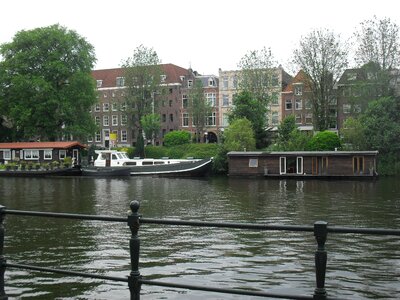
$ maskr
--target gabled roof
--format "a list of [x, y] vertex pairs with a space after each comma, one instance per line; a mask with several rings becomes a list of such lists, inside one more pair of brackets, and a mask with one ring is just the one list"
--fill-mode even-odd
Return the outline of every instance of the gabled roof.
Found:
[[[116, 87], [116, 77], [124, 77], [124, 68], [116, 68], [112, 69], [93, 70], [92, 75], [95, 80], [102, 80], [102, 84], [101, 88], [105, 88]], [[178, 66], [173, 64], [161, 64], [160, 66], [162, 70], [162, 75], [166, 75], [165, 82], [163, 83], [182, 83], [181, 77], [183, 76], [187, 79], [188, 76], [192, 76], [191, 72], [187, 69]]]
[[[300, 70], [293, 79], [290, 84], [287, 85], [283, 92], [293, 92], [294, 90], [294, 84], [299, 83], [301, 83], [306, 84], [309, 80], [309, 76], [302, 70]], [[305, 91], [309, 91], [309, 90], [308, 86], [305, 85], [306, 88]]]
[[0, 149], [55, 149], [53, 148], [60, 149], [66, 149], [70, 148], [75, 147], [85, 148], [85, 146], [80, 143], [76, 141], [63, 141], [61, 142], [26, 142], [4, 143], [0, 143]]

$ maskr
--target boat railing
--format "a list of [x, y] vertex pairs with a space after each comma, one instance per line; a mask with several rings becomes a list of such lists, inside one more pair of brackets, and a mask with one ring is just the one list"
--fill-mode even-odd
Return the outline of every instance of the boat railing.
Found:
[[[100, 215], [93, 215], [61, 213], [13, 210], [0, 205], [0, 300], [8, 298], [5, 290], [6, 284], [4, 275], [7, 268], [12, 268], [62, 274], [68, 276], [73, 276], [123, 282], [127, 283], [130, 294], [130, 299], [140, 299], [141, 285], [147, 285], [211, 292], [248, 296], [268, 297], [286, 299], [312, 299], [321, 300], [338, 298], [328, 297], [328, 292], [325, 286], [325, 279], [327, 263], [327, 250], [325, 244], [328, 233], [378, 235], [389, 235], [400, 236], [400, 229], [363, 228], [333, 227], [322, 221], [317, 221], [311, 226], [287, 225], [279, 225], [244, 223], [214, 222], [145, 218], [139, 214], [139, 201], [131, 201], [130, 206], [131, 212], [125, 217], [116, 217]], [[223, 288], [199, 285], [183, 284], [146, 279], [140, 273], [139, 267], [140, 247], [139, 228], [141, 224], [155, 224], [179, 226], [187, 226], [221, 228], [240, 229], [244, 230], [263, 231], [309, 232], [314, 234], [316, 242], [316, 248], [314, 252], [315, 262], [315, 286], [311, 295], [288, 294], [265, 291], [256, 291], [250, 287], [246, 289]], [[12, 215], [70, 219], [127, 223], [131, 232], [129, 246], [131, 269], [127, 277], [106, 276], [97, 274], [23, 264], [7, 261], [10, 260], [4, 252], [4, 241], [5, 237], [4, 220], [7, 215]]]

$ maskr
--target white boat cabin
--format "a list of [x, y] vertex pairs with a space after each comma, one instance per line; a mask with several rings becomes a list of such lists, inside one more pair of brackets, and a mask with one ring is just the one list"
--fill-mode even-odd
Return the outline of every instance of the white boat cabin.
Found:
[[96, 150], [97, 157], [94, 163], [94, 167], [107, 167], [130, 166], [135, 166], [156, 165], [171, 164], [175, 164], [183, 162], [188, 161], [187, 159], [169, 159], [167, 158], [163, 159], [159, 159], [145, 158], [144, 159], [138, 158], [130, 159], [126, 152], [119, 151], [113, 150]]

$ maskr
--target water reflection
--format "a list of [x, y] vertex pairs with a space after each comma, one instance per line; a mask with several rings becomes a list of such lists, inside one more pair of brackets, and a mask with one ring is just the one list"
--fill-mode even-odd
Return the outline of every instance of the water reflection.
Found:
[[[120, 179], [82, 178], [43, 179], [0, 178], [2, 204], [12, 209], [34, 210], [121, 216], [127, 216], [130, 201], [139, 200], [141, 204], [141, 215], [151, 218], [171, 218], [208, 221], [249, 222], [280, 224], [311, 225], [318, 220], [326, 220], [332, 225], [342, 226], [399, 228], [400, 186], [395, 179], [382, 179], [378, 181], [332, 181], [265, 180], [226, 178], [196, 179], [174, 179], [143, 177]], [[141, 273], [147, 278], [181, 283], [232, 288], [246, 288], [298, 294], [312, 294], [315, 285], [313, 260], [316, 244], [312, 233], [263, 232], [228, 229], [197, 228], [143, 224], [140, 229], [141, 245]], [[125, 223], [110, 223], [69, 220], [56, 220], [28, 217], [6, 216], [7, 235], [5, 252], [10, 262], [30, 263], [121, 277], [129, 275], [129, 242], [130, 232]], [[329, 256], [327, 278], [327, 286], [331, 296], [341, 296], [353, 299], [377, 298], [394, 299], [400, 292], [398, 281], [400, 274], [399, 238], [330, 234], [327, 243]], [[9, 269], [6, 273], [7, 292], [13, 297], [35, 299], [125, 299], [130, 296], [125, 284]], [[144, 299], [201, 299], [242, 299], [242, 296], [233, 296], [148, 286], [143, 286]]]

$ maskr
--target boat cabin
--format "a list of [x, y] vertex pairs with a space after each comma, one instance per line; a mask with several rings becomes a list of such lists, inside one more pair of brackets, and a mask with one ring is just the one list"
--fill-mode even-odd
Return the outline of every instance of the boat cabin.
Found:
[[85, 146], [75, 141], [62, 141], [60, 142], [26, 142], [4, 143], [0, 143], [0, 163], [5, 163], [18, 161], [22, 161], [44, 163], [49, 163], [53, 161], [61, 161], [70, 156], [76, 164], [80, 164], [80, 152]]
[[378, 151], [301, 151], [297, 152], [228, 152], [229, 176], [257, 176], [287, 178], [300, 177], [317, 178], [315, 177], [336, 178], [355, 177], [359, 178], [366, 177], [374, 177], [378, 175], [377, 170], [377, 159]]

